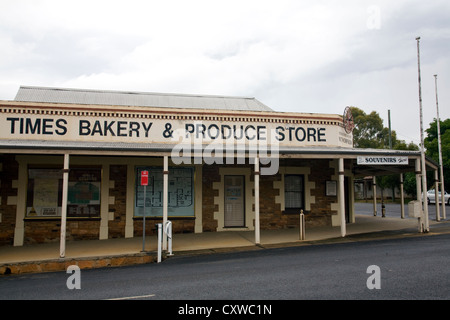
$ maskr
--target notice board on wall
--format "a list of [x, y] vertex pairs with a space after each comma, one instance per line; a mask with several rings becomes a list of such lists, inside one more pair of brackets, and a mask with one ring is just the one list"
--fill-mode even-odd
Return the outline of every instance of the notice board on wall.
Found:
[[[175, 167], [169, 169], [168, 180], [168, 215], [173, 217], [190, 216], [194, 217], [194, 181], [193, 177], [194, 173], [194, 169], [189, 167]], [[149, 172], [148, 177], [148, 185], [145, 189], [146, 190], [145, 199], [146, 216], [162, 217], [163, 201], [163, 169], [160, 167], [137, 167], [136, 173], [135, 212], [135, 216], [143, 216], [144, 207], [144, 186], [140, 186], [140, 181], [141, 171], [145, 170]]]

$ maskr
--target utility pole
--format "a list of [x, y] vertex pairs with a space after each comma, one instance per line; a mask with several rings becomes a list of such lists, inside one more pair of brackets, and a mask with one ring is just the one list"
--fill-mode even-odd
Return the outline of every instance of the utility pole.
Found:
[[440, 125], [440, 121], [439, 112], [438, 101], [437, 80], [437, 74], [434, 75], [435, 79], [435, 90], [436, 98], [437, 120], [437, 124], [438, 146], [439, 157], [440, 173], [441, 194], [442, 210], [442, 215], [444, 220], [446, 219], [445, 198], [444, 193], [445, 195], [444, 179], [443, 170], [442, 149], [441, 144]]
[[388, 110], [388, 120], [389, 136], [389, 149], [392, 149], [392, 142], [391, 125], [391, 121], [390, 110]]
[[429, 231], [428, 210], [428, 204], [424, 196], [427, 192], [426, 164], [425, 163], [424, 141], [423, 126], [422, 98], [421, 87], [421, 83], [420, 60], [420, 49], [419, 43], [420, 37], [416, 37], [417, 45], [418, 70], [419, 97], [420, 117], [420, 124], [421, 146], [421, 162], [422, 184], [422, 194], [421, 199], [423, 204], [424, 222], [424, 231], [427, 232]]
[[[389, 109], [388, 111], [388, 119], [389, 137], [389, 148], [391, 151], [392, 147], [392, 138], [391, 121], [391, 114]], [[392, 187], [392, 200], [395, 201], [395, 187]]]

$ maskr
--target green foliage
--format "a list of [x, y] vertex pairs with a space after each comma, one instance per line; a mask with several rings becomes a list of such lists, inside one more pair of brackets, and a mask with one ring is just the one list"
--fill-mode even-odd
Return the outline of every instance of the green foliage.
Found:
[[416, 181], [416, 174], [413, 172], [408, 172], [404, 174], [404, 192], [407, 194], [413, 195], [415, 198], [417, 190]]
[[351, 111], [354, 119], [355, 127], [353, 132], [354, 148], [380, 148], [382, 137], [383, 124], [381, 119], [377, 112], [373, 111], [372, 113], [368, 115], [362, 110], [352, 106]]
[[[448, 190], [450, 189], [450, 118], [440, 122], [441, 145], [442, 155], [442, 160], [444, 171], [444, 179], [445, 189]], [[430, 123], [430, 127], [425, 130], [427, 135], [428, 136], [424, 139], [424, 143], [426, 150], [426, 155], [431, 158], [436, 162], [439, 163], [438, 137], [437, 130], [437, 119], [434, 119], [434, 121]]]
[[[362, 110], [356, 107], [351, 107], [352, 114], [354, 119], [355, 127], [353, 132], [354, 148], [361, 148], [389, 149], [389, 128], [383, 126], [383, 121], [377, 112], [373, 111], [369, 114], [367, 114]], [[392, 149], [397, 150], [419, 150], [418, 146], [411, 142], [408, 144], [403, 140], [398, 140], [395, 130], [391, 130]]]

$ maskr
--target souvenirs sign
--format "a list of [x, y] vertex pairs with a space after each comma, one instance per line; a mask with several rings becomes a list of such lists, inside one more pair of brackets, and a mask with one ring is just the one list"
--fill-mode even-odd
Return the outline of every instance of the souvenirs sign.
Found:
[[357, 164], [360, 165], [408, 165], [408, 157], [400, 156], [358, 156], [357, 159]]

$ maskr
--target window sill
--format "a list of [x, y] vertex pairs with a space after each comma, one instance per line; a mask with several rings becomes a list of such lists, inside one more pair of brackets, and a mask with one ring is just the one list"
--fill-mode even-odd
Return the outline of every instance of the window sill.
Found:
[[[61, 220], [61, 216], [57, 216], [55, 217], [26, 217], [25, 216], [24, 221], [59, 221]], [[96, 221], [102, 219], [99, 217], [68, 217], [65, 219], [70, 220], [78, 220], [76, 221], [85, 220]]]
[[[195, 217], [191, 216], [170, 216], [169, 215], [168, 220], [195, 220]], [[146, 220], [161, 220], [164, 218], [161, 216], [157, 217], [153, 216], [149, 217], [150, 216], [145, 216]], [[141, 216], [133, 216], [133, 220], [141, 220], [144, 218]]]
[[310, 213], [310, 211], [307, 211], [301, 208], [294, 208], [290, 209], [284, 209], [286, 210], [282, 211], [282, 214], [289, 215], [298, 215], [302, 212], [300, 211], [303, 210], [303, 213], [306, 214]]

